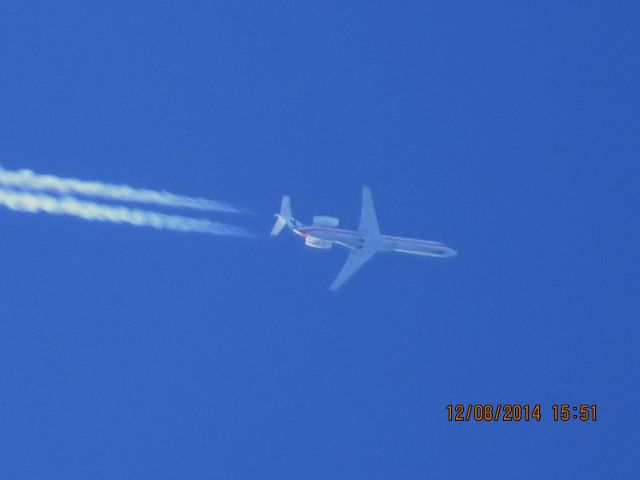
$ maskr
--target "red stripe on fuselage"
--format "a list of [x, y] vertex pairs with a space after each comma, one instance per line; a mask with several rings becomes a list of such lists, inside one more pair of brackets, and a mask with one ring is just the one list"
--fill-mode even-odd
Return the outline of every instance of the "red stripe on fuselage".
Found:
[[356, 235], [354, 234], [358, 233], [352, 230], [348, 230], [331, 227], [305, 227], [300, 231], [304, 231], [308, 233], [314, 231], [325, 231], [341, 233], [350, 233]]
[[[435, 241], [417, 239], [386, 235], [382, 235], [383, 239], [391, 241], [399, 241], [407, 243], [413, 243], [419, 245], [423, 245], [448, 248], [445, 244]], [[299, 230], [301, 236], [306, 236], [314, 231], [335, 232], [335, 233], [350, 234], [354, 236], [358, 235], [357, 231], [328, 227], [309, 226]]]

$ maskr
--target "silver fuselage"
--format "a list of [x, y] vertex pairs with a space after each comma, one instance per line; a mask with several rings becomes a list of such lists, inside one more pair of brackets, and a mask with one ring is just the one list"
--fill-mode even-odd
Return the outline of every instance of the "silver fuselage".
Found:
[[[457, 255], [456, 251], [441, 242], [386, 235], [382, 235], [379, 251], [391, 251], [416, 255], [444, 258]], [[296, 221], [291, 228], [294, 233], [304, 238], [312, 237], [312, 238], [344, 246], [351, 249], [360, 248], [364, 240], [362, 235], [356, 231], [324, 226], [305, 226]]]

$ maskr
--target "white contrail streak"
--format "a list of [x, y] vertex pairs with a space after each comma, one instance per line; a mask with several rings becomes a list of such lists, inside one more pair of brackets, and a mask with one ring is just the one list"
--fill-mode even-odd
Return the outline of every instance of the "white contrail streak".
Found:
[[248, 213], [225, 203], [202, 198], [196, 198], [178, 195], [169, 192], [135, 188], [125, 185], [111, 184], [94, 181], [88, 181], [72, 178], [66, 178], [49, 175], [37, 174], [30, 170], [24, 169], [13, 171], [0, 167], [0, 186], [21, 189], [50, 192], [65, 195], [82, 195], [97, 198], [160, 205], [170, 207], [189, 208], [207, 211], [214, 211], [234, 213]]
[[178, 215], [172, 215], [151, 211], [131, 208], [123, 206], [114, 206], [83, 200], [68, 196], [56, 197], [44, 193], [17, 191], [0, 187], [0, 204], [14, 211], [33, 213], [43, 212], [55, 215], [66, 215], [81, 218], [85, 220], [115, 223], [121, 223], [158, 229], [186, 232], [196, 232], [216, 235], [251, 236], [248, 232], [241, 228], [236, 226]]

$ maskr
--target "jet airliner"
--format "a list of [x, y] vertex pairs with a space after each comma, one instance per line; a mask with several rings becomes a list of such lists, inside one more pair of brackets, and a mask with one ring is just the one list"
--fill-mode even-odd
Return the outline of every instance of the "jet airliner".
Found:
[[442, 258], [455, 256], [458, 252], [440, 242], [385, 235], [381, 234], [379, 227], [370, 189], [365, 186], [362, 191], [362, 201], [360, 222], [357, 230], [347, 230], [338, 228], [339, 222], [338, 218], [327, 216], [314, 216], [312, 225], [304, 225], [292, 216], [291, 204], [289, 196], [282, 196], [280, 212], [275, 214], [276, 220], [271, 232], [273, 236], [278, 235], [286, 226], [295, 234], [305, 239], [305, 245], [313, 248], [328, 249], [334, 244], [341, 245], [351, 250], [345, 264], [329, 289], [336, 291], [377, 252], [390, 251], [416, 255]]

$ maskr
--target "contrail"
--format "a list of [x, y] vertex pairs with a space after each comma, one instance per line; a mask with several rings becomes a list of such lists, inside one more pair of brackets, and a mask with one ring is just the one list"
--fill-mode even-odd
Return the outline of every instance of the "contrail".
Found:
[[197, 232], [215, 235], [236, 236], [251, 236], [246, 230], [236, 226], [178, 215], [172, 215], [151, 211], [131, 208], [123, 206], [114, 206], [83, 200], [68, 196], [57, 197], [38, 192], [26, 192], [0, 188], [0, 203], [11, 210], [32, 213], [38, 213], [43, 212], [55, 215], [66, 215], [81, 218], [85, 220], [115, 223], [123, 223], [136, 226], [150, 227], [156, 229], [186, 232]]
[[56, 193], [63, 195], [67, 194], [122, 201], [160, 205], [169, 207], [186, 208], [208, 211], [215, 211], [233, 213], [248, 213], [229, 204], [202, 198], [196, 198], [178, 195], [169, 192], [134, 188], [127, 185], [109, 184], [96, 181], [88, 181], [72, 178], [66, 178], [49, 175], [37, 174], [30, 170], [24, 169], [13, 171], [0, 167], [0, 186], [13, 188]]

